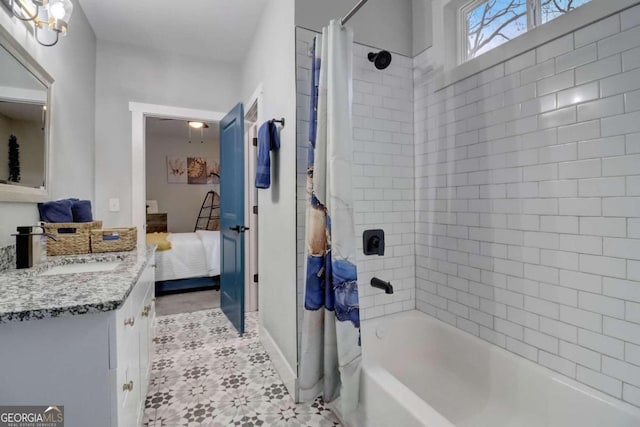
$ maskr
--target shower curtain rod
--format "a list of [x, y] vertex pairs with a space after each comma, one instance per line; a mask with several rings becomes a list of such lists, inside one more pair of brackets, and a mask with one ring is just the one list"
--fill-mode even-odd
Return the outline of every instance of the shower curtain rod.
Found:
[[345, 23], [350, 20], [368, 0], [360, 0], [341, 20], [341, 25], [347, 24]]

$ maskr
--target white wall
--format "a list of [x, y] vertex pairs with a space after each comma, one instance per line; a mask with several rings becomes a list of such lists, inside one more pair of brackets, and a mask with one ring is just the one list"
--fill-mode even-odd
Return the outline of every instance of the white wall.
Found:
[[296, 113], [294, 0], [270, 0], [265, 7], [264, 12], [243, 66], [243, 101], [247, 101], [259, 84], [263, 87], [263, 103], [262, 120], [284, 117], [287, 125], [281, 130], [281, 149], [276, 153], [272, 153], [272, 167], [278, 171], [273, 175], [271, 189], [258, 190], [258, 230], [259, 308], [263, 327], [268, 331], [293, 372], [297, 372], [296, 333], [296, 157], [295, 121]]
[[[0, 25], [10, 33], [43, 67], [54, 78], [53, 101], [51, 113], [52, 170], [51, 197], [57, 198], [74, 196], [85, 199], [93, 199], [94, 191], [94, 144], [95, 66], [96, 38], [80, 6], [75, 3], [74, 14], [70, 23], [68, 36], [64, 38], [54, 47], [43, 47], [38, 44], [22, 22], [12, 18], [3, 10], [0, 14]], [[36, 204], [27, 203], [0, 203], [0, 246], [13, 243], [15, 239], [9, 235], [15, 232], [15, 226], [33, 224], [38, 220]]]
[[[96, 131], [95, 135], [96, 143], [95, 161], [96, 165], [96, 199], [95, 203], [96, 217], [103, 220], [107, 226], [129, 226], [132, 220], [131, 197], [131, 116], [128, 102], [137, 102], [216, 111], [229, 111], [240, 99], [240, 83], [238, 66], [196, 57], [149, 50], [123, 44], [99, 41], [97, 50], [96, 104], [95, 109]], [[117, 213], [107, 211], [109, 198], [119, 198], [121, 211]]]
[[432, 11], [432, 0], [412, 0], [412, 26], [413, 36], [412, 47], [412, 55], [414, 57], [422, 52], [433, 44]]
[[416, 194], [417, 308], [474, 335], [634, 405], [640, 406], [640, 244], [640, 73], [640, 5], [551, 41], [440, 90], [442, 67], [438, 50], [426, 52], [415, 60]]
[[200, 143], [200, 135], [199, 131], [194, 132], [197, 136], [192, 143], [188, 143], [186, 123], [183, 138], [147, 132], [146, 137], [146, 185], [147, 199], [158, 200], [159, 213], [168, 213], [168, 232], [192, 232], [203, 201], [208, 191], [214, 190], [219, 192], [219, 185], [207, 184], [176, 184], [167, 182], [167, 156], [202, 157], [211, 158], [219, 163], [219, 143], [216, 131], [214, 138], [205, 138], [204, 143]]
[[[413, 31], [412, 0], [369, 0], [347, 24], [354, 29], [354, 40], [359, 43], [387, 50], [407, 56], [413, 56]], [[296, 0], [296, 26], [319, 32], [333, 19], [341, 18], [356, 4], [358, 0]], [[423, 51], [426, 45], [418, 50]], [[430, 0], [418, 0], [421, 2]]]

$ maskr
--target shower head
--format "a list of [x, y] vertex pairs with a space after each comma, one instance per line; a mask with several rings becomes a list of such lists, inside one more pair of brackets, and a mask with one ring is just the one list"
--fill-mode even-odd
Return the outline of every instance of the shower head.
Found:
[[368, 56], [369, 61], [374, 63], [375, 67], [380, 70], [386, 69], [390, 64], [392, 60], [392, 56], [391, 56], [390, 52], [386, 51], [387, 50], [383, 50], [378, 53], [370, 52]]

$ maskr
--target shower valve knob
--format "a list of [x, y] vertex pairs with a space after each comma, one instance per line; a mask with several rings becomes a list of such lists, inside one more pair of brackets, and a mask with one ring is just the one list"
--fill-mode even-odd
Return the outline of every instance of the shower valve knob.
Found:
[[363, 236], [363, 251], [365, 255], [376, 255], [383, 256], [385, 251], [384, 232], [382, 229], [375, 229], [373, 230], [368, 230], [364, 231]]

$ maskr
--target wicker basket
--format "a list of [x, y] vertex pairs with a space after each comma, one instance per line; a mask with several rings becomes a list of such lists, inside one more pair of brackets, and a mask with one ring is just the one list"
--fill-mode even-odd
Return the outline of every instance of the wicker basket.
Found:
[[61, 255], [84, 254], [90, 253], [90, 230], [96, 228], [102, 228], [102, 221], [95, 221], [83, 223], [46, 223], [43, 227], [46, 233], [50, 234], [57, 240], [47, 239], [46, 249], [47, 255], [56, 256]]
[[126, 227], [123, 228], [92, 229], [90, 232], [91, 240], [91, 251], [95, 253], [129, 251], [135, 249], [137, 242], [137, 227]]

